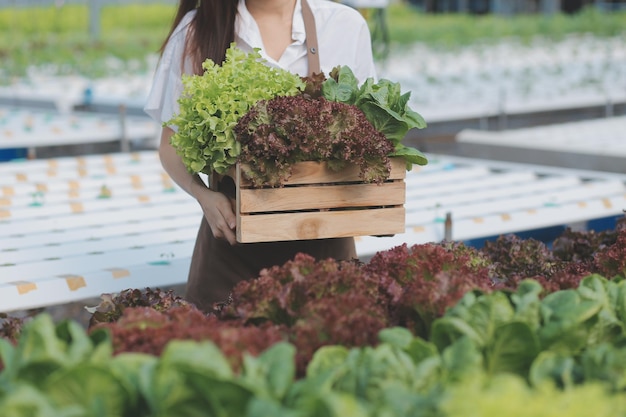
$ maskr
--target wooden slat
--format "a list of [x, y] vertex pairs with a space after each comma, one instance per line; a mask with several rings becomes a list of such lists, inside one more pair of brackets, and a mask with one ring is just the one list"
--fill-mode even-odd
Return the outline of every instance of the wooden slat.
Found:
[[381, 184], [359, 184], [291, 187], [268, 189], [241, 189], [239, 195], [239, 212], [243, 214], [260, 212], [317, 209], [377, 206], [385, 206], [402, 205], [405, 201], [405, 183], [401, 181], [395, 181]]
[[238, 216], [237, 233], [237, 240], [242, 243], [269, 241], [278, 241], [355, 236], [378, 235], [385, 235], [404, 232], [405, 211], [403, 207], [357, 210], [285, 213], [258, 215], [244, 215]]
[[[327, 164], [323, 162], [316, 162], [308, 161], [298, 163], [293, 166], [291, 175], [287, 181], [285, 181], [285, 185], [316, 184], [338, 182], [357, 182], [362, 180], [359, 175], [360, 171], [359, 167], [355, 165], [351, 165], [339, 171], [334, 171], [328, 168]], [[389, 180], [397, 180], [406, 178], [406, 164], [404, 158], [391, 158], [391, 168]], [[251, 187], [251, 183], [242, 175], [240, 183], [242, 187]], [[231, 178], [236, 178], [236, 173], [231, 173]], [[244, 169], [241, 166], [237, 166], [238, 171]]]

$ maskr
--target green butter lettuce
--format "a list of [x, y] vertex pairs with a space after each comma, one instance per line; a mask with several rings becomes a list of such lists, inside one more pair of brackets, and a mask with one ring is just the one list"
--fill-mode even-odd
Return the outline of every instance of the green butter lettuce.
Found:
[[354, 105], [364, 112], [367, 118], [377, 130], [383, 134], [394, 143], [395, 151], [391, 156], [401, 156], [406, 160], [408, 169], [414, 164], [427, 165], [427, 158], [417, 149], [405, 145], [401, 142], [410, 129], [415, 128], [420, 129], [426, 127], [426, 123], [422, 117], [408, 106], [410, 92], [402, 94], [400, 84], [384, 79], [375, 82], [373, 78], [368, 78], [359, 88], [357, 80], [350, 68], [346, 66], [340, 66], [333, 69], [329, 77], [322, 85], [322, 93], [325, 98], [331, 101], [335, 101]]
[[179, 112], [164, 125], [176, 126], [179, 130], [171, 137], [171, 143], [190, 172], [200, 172], [208, 174], [214, 170], [222, 175], [235, 163], [240, 152], [240, 145], [236, 140], [233, 129], [241, 117], [247, 113], [250, 107], [259, 101], [279, 96], [293, 96], [301, 93], [305, 86], [304, 82], [299, 75], [281, 69], [271, 68], [265, 64], [257, 49], [249, 54], [231, 45], [226, 52], [225, 63], [218, 65], [209, 59], [203, 63], [204, 74], [198, 75], [183, 75], [183, 92], [179, 100]]

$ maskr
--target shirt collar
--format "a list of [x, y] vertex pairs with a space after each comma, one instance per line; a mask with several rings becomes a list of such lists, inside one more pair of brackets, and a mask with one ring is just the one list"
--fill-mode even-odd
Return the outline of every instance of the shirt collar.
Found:
[[[239, 0], [238, 7], [238, 12], [235, 23], [235, 32], [240, 39], [245, 42], [251, 47], [257, 47], [261, 48], [263, 44], [259, 29], [254, 19], [246, 7], [245, 0]], [[292, 24], [292, 39], [297, 43], [304, 44], [306, 35], [305, 32], [304, 21], [302, 15], [302, 11], [301, 0], [296, 0]]]

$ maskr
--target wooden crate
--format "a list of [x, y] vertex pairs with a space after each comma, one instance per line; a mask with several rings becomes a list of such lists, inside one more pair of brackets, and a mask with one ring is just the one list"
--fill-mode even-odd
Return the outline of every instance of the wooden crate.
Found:
[[282, 188], [254, 188], [244, 177], [240, 166], [236, 166], [233, 176], [236, 186], [237, 240], [241, 243], [280, 241], [375, 235], [390, 235], [405, 232], [405, 189], [406, 166], [403, 158], [393, 158], [390, 178], [382, 184], [369, 184], [359, 180], [359, 167], [351, 166], [337, 172], [330, 170], [325, 163], [315, 162], [304, 162], [294, 165], [292, 175]]

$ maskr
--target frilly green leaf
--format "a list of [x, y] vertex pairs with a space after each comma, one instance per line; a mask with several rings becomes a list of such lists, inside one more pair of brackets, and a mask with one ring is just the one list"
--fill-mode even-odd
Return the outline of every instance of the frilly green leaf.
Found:
[[171, 143], [190, 172], [201, 172], [209, 174], [214, 170], [219, 173], [225, 173], [236, 161], [241, 148], [236, 142], [233, 130], [239, 119], [258, 101], [279, 96], [292, 96], [300, 93], [304, 88], [304, 83], [299, 76], [288, 71], [269, 67], [261, 57], [258, 48], [249, 54], [241, 50], [233, 43], [226, 52], [226, 58], [221, 66], [209, 59], [203, 63], [204, 74], [200, 75], [183, 75], [183, 92], [178, 101], [180, 111], [165, 124], [176, 128]]

